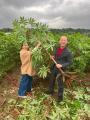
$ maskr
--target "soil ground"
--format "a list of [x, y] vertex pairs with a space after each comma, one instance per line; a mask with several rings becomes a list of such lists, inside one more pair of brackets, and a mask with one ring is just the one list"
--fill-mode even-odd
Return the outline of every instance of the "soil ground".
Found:
[[[5, 120], [7, 119], [3, 119], [9, 114], [13, 114], [13, 112], [14, 112], [15, 115], [15, 111], [13, 111], [11, 113], [10, 111], [9, 107], [10, 109], [9, 103], [13, 102], [12, 101], [12, 99], [15, 99], [16, 100], [18, 95], [17, 92], [18, 94], [18, 89], [20, 78], [20, 70], [16, 70], [13, 72], [6, 73], [8, 74], [4, 76], [0, 81], [0, 120]], [[42, 91], [48, 88], [49, 80], [47, 79], [40, 79], [36, 77], [35, 79], [34, 77], [33, 84], [33, 90], [36, 91], [37, 91], [38, 88], [42, 89], [40, 90]], [[82, 78], [80, 79], [82, 80], [90, 80], [90, 73], [88, 73]], [[18, 113], [16, 110], [16, 114], [18, 115]]]

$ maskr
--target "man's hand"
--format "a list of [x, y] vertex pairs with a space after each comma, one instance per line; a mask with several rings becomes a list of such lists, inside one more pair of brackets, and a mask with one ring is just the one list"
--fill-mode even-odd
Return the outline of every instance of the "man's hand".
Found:
[[60, 64], [56, 64], [57, 69], [58, 68], [61, 68], [63, 66]]

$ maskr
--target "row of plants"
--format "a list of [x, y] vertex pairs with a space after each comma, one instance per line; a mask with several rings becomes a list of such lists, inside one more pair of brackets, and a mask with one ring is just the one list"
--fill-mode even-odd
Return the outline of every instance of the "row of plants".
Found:
[[14, 35], [10, 34], [7, 34], [0, 32], [0, 76], [2, 76], [9, 70], [13, 69], [18, 63], [19, 60], [18, 53], [19, 55], [18, 50], [15, 39], [14, 40]]
[[[36, 69], [39, 76], [44, 78], [45, 77], [46, 77], [50, 67], [51, 61], [48, 55], [45, 50], [45, 49], [49, 51], [52, 55], [55, 46], [57, 45], [60, 38], [60, 35], [51, 33], [46, 25], [42, 25], [44, 24], [38, 22], [32, 18], [26, 19], [24, 17], [20, 17], [20, 19], [13, 22], [13, 32], [9, 34], [1, 33], [0, 36], [0, 69], [0, 76], [1, 76], [7, 71], [11, 68], [16, 66], [20, 61], [19, 60], [19, 51], [21, 47], [21, 44], [26, 41], [28, 42], [31, 49], [33, 49], [38, 42], [39, 41], [40, 41], [42, 45], [41, 46], [38, 50], [34, 50], [33, 53], [32, 57], [33, 61], [33, 67]], [[70, 35], [65, 33], [62, 35], [66, 35], [68, 37], [69, 41], [69, 47], [71, 50], [73, 54], [73, 62], [70, 69], [73, 71], [76, 71], [80, 73], [90, 68], [89, 62], [90, 60], [90, 46], [89, 48], [90, 42], [90, 38], [87, 36], [83, 35], [79, 33], [71, 34]]]

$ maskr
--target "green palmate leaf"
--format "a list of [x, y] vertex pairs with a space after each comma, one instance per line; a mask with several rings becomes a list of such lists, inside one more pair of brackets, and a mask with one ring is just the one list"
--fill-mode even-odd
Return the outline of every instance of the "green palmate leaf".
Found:
[[41, 67], [38, 73], [39, 76], [45, 78], [47, 75], [48, 70], [49, 72], [49, 68], [44, 66], [44, 64], [42, 68]]

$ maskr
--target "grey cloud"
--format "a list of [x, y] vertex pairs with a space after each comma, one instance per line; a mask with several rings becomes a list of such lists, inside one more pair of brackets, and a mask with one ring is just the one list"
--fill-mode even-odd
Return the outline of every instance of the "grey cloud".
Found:
[[[90, 1], [88, 0], [55, 0], [0, 0], [0, 27], [7, 27], [11, 26], [12, 21], [16, 18], [19, 18], [19, 16], [24, 16], [28, 18], [29, 17], [33, 17], [38, 20], [42, 22], [47, 23], [50, 27], [57, 28], [73, 27], [78, 28], [90, 28], [90, 21], [89, 23], [90, 17], [90, 13], [89, 15], [90, 7]], [[34, 10], [27, 10], [29, 11], [25, 10], [28, 8], [34, 8]], [[44, 8], [45, 6], [50, 6], [48, 7]], [[41, 11], [39, 10], [37, 9], [41, 9]]]
[[[45, 1], [41, 0], [3, 0], [4, 1], [4, 5], [16, 7], [14, 8], [20, 8], [33, 6], [44, 5], [48, 3], [51, 3], [52, 0], [43, 0]], [[1, 1], [2, 1], [2, 0], [1, 0]]]

